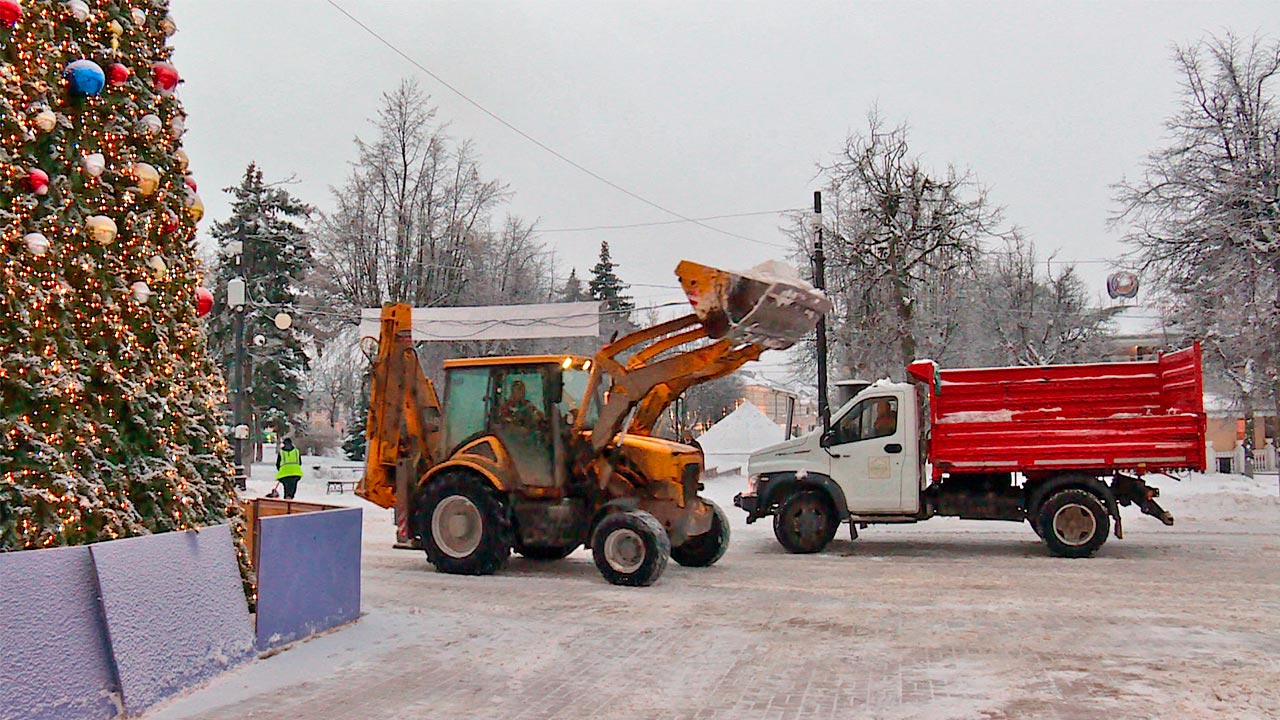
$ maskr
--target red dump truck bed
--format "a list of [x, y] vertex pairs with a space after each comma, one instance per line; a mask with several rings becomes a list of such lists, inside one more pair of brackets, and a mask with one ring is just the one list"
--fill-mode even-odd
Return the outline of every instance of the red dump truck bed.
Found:
[[935, 480], [945, 473], [1018, 472], [1029, 475], [1075, 469], [1099, 473], [1122, 471], [1144, 473], [1182, 469], [1205, 470], [1205, 423], [1200, 345], [1162, 355], [1155, 361], [1070, 365], [939, 370], [932, 361], [916, 361], [908, 372], [928, 387], [931, 427], [929, 456]]

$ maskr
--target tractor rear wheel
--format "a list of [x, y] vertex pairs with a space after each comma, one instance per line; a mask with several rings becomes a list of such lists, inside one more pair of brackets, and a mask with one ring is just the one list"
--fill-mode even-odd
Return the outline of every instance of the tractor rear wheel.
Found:
[[834, 537], [839, 524], [832, 502], [822, 491], [806, 490], [793, 494], [783, 501], [773, 520], [775, 537], [786, 550], [792, 553], [815, 553], [825, 548]]
[[418, 530], [429, 561], [442, 573], [480, 575], [492, 574], [503, 566], [510, 554], [513, 541], [512, 527], [503, 498], [495, 488], [482, 478], [465, 473], [449, 473], [431, 483], [420, 492], [417, 503]]
[[691, 537], [684, 544], [671, 548], [671, 558], [677, 561], [680, 565], [688, 567], [708, 567], [722, 558], [728, 546], [730, 537], [730, 528], [728, 518], [720, 507], [713, 502], [703, 500], [714, 511], [710, 530], [703, 534]]
[[630, 586], [647, 586], [653, 584], [663, 573], [671, 553], [669, 536], [657, 518], [645, 511], [634, 510], [610, 514], [598, 523], [592, 535], [593, 558], [599, 571], [612, 584]]

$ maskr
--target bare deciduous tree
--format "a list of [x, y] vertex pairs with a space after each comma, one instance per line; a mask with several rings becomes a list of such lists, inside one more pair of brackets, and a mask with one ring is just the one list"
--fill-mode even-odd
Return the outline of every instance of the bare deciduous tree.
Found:
[[1280, 42], [1255, 37], [1247, 40], [1228, 34], [1176, 49], [1174, 58], [1183, 82], [1182, 107], [1166, 124], [1172, 138], [1168, 146], [1149, 155], [1143, 177], [1116, 186], [1122, 212], [1112, 221], [1129, 227], [1128, 239], [1147, 272], [1155, 278], [1170, 301], [1172, 320], [1205, 343], [1207, 361], [1234, 386], [1238, 401], [1247, 408], [1270, 397], [1280, 408], [1280, 382], [1275, 351], [1280, 343], [1280, 119], [1273, 96], [1280, 73]]

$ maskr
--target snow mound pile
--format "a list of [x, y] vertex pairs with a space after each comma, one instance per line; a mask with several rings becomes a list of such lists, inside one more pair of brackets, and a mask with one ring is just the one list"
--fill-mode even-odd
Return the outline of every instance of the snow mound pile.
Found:
[[697, 438], [698, 442], [707, 456], [718, 455], [747, 455], [763, 447], [783, 441], [785, 433], [783, 429], [767, 417], [756, 405], [745, 401], [736, 409]]

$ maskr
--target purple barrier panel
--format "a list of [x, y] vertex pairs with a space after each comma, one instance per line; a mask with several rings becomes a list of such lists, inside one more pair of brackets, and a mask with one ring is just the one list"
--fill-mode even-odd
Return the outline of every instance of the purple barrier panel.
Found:
[[360, 612], [360, 583], [362, 510], [358, 508], [343, 509], [261, 518], [259, 528], [257, 635], [259, 649], [266, 649], [297, 640], [357, 618]]
[[219, 525], [192, 531], [164, 533], [90, 545], [105, 613], [106, 625], [126, 711], [134, 715], [172, 695], [208, 679], [253, 657], [253, 630], [228, 525]]
[[0, 717], [30, 720], [111, 719], [121, 713], [89, 548], [84, 546], [0, 553]]

